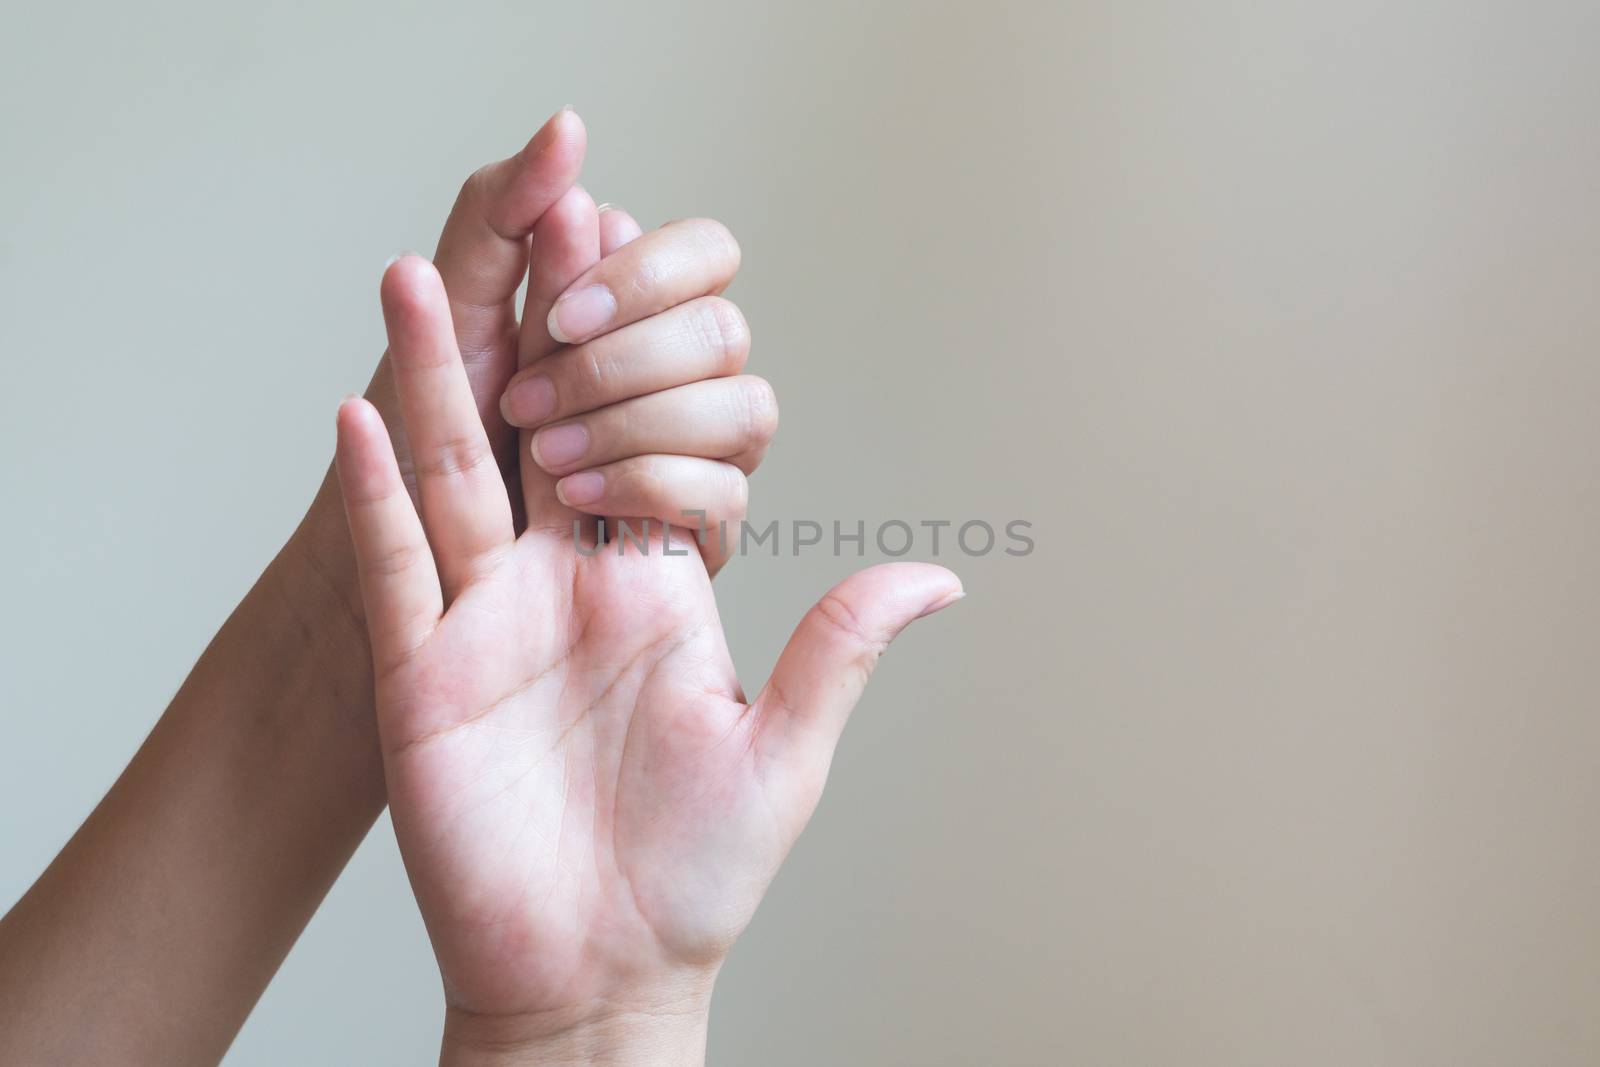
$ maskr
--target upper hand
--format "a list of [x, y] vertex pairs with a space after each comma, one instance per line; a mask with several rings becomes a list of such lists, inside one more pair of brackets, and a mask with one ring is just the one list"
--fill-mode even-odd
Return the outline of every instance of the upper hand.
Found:
[[[596, 213], [592, 200], [575, 183], [586, 151], [586, 132], [577, 114], [565, 109], [551, 118], [518, 154], [479, 169], [466, 180], [441, 234], [434, 260], [448, 295], [454, 333], [490, 452], [512, 485], [520, 478], [516, 428], [541, 421], [503, 398], [513, 373], [543, 361], [561, 402], [554, 419], [576, 416], [592, 431], [590, 455], [600, 474], [571, 481], [575, 509], [617, 516], [679, 517], [685, 510], [703, 508], [736, 524], [744, 514], [749, 475], [761, 459], [776, 422], [767, 383], [738, 373], [748, 352], [749, 334], [737, 307], [717, 296], [738, 268], [738, 249], [730, 240], [693, 247], [692, 230], [718, 225], [698, 219], [648, 234], [628, 254], [636, 268], [626, 282], [648, 282], [649, 299], [631, 301], [632, 315], [619, 315], [588, 345], [568, 349], [546, 332], [549, 307], [572, 278], [641, 237], [640, 227], [624, 210]], [[347, 535], [332, 472], [298, 537], [317, 558], [337, 558]], [[403, 476], [415, 495], [415, 459], [399, 410], [392, 363], [386, 354], [365, 394], [387, 421]], [[586, 392], [582, 375], [624, 367], [641, 371]], [[771, 410], [771, 416], [751, 424], [732, 404], [748, 396]], [[686, 440], [655, 429], [700, 423], [704, 433]], [[605, 432], [624, 418], [638, 431], [626, 439]], [[514, 297], [524, 281], [528, 282], [526, 315], [519, 317]], [[599, 483], [602, 495], [578, 505], [578, 493]], [[748, 442], [734, 455], [720, 451], [734, 439]], [[714, 574], [726, 558], [715, 552], [706, 561]], [[721, 338], [705, 328], [714, 319], [723, 329]], [[632, 408], [611, 411], [618, 401], [636, 401]]]

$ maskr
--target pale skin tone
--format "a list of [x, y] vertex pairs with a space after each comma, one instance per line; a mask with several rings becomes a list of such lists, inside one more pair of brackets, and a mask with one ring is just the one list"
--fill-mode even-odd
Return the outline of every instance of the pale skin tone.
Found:
[[[474, 461], [489, 452], [452, 332], [444, 287], [430, 263], [411, 256], [389, 267], [382, 296], [403, 419], [413, 447], [430, 452], [450, 441], [462, 460], [419, 478], [419, 506], [412, 505], [380, 414], [368, 403], [351, 399], [338, 412], [338, 469], [357, 555], [373, 650], [379, 727], [394, 828], [441, 967], [448, 1003], [445, 1063], [702, 1062], [711, 988], [718, 969], [817, 803], [840, 732], [882, 650], [910, 621], [951, 604], [963, 594], [954, 574], [931, 564], [894, 564], [865, 570], [835, 587], [804, 617], [764, 688], [747, 701], [731, 662], [705, 564], [684, 531], [655, 538], [647, 550], [625, 541], [588, 555], [573, 538], [571, 515], [535, 447], [523, 455], [520, 491], [526, 529], [516, 532], [513, 503], [492, 465]], [[624, 315], [632, 296], [608, 261], [583, 271], [576, 255], [568, 291], [604, 283]], [[563, 333], [559, 304], [549, 323]]]
[[[386, 800], [364, 611], [337, 482], [331, 473], [297, 531], [216, 637], [127, 770], [31, 890], [0, 922], [0, 1062], [214, 1064]], [[595, 515], [676, 515], [689, 506], [735, 519], [744, 512], [745, 475], [762, 456], [772, 425], [750, 417], [771, 402], [765, 383], [738, 376], [749, 347], [738, 309], [716, 298], [737, 267], [737, 248], [717, 224], [691, 219], [645, 235], [624, 211], [600, 212], [575, 184], [586, 138], [577, 116], [565, 111], [550, 120], [518, 155], [479, 170], [465, 185], [434, 254], [479, 429], [510, 478], [555, 483], [532, 462], [500, 408], [528, 427], [575, 418], [588, 428], [591, 452], [559, 468], [561, 476], [600, 469], [602, 495], [578, 506]], [[548, 310], [570, 276], [602, 256], [635, 301], [584, 346], [559, 345], [546, 329]], [[455, 448], [419, 450], [407, 439], [387, 358], [366, 393], [390, 428], [403, 471], [449, 470], [459, 457]], [[546, 369], [559, 407], [541, 418], [515, 410], [505, 388], [521, 364], [525, 378]], [[631, 410], [624, 441], [612, 436], [609, 409], [647, 400], [652, 408]], [[534, 243], [527, 309], [516, 308], [513, 295], [530, 270], [530, 237]], [[706, 400], [706, 388], [722, 389], [722, 407]]]

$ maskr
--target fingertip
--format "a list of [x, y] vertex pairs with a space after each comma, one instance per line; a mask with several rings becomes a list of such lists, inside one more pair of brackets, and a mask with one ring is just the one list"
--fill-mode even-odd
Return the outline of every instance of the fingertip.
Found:
[[483, 186], [481, 212], [496, 236], [511, 241], [520, 241], [576, 181], [581, 170], [586, 150], [586, 131], [582, 120], [569, 109], [563, 109], [546, 122], [527, 144], [511, 158], [475, 174]]
[[592, 509], [600, 503], [604, 495], [605, 487], [605, 475], [599, 471], [585, 471], [566, 476], [556, 483], [555, 489], [558, 499], [565, 505], [578, 509]]
[[959, 577], [947, 568], [931, 564], [904, 564], [918, 569], [912, 579], [921, 590], [923, 605], [911, 621], [932, 615], [956, 603], [967, 596], [964, 587]]
[[499, 398], [499, 410], [502, 417], [508, 424], [519, 428], [534, 429], [552, 417], [558, 408], [559, 400], [551, 378], [545, 374], [521, 375], [510, 382]]
[[600, 233], [601, 255], [607, 256], [642, 235], [642, 228], [630, 213], [612, 204], [604, 204], [597, 207]]
[[454, 344], [452, 316], [442, 278], [433, 263], [421, 255], [407, 254], [397, 259], [385, 272], [380, 289], [380, 301], [390, 343], [389, 352], [392, 359], [399, 361], [440, 342], [443, 334], [450, 334], [450, 345]]
[[362, 441], [387, 432], [380, 414], [371, 402], [356, 394], [350, 394], [341, 400], [336, 412], [336, 437], [342, 449], [358, 445]]
[[580, 148], [586, 143], [587, 130], [585, 122], [571, 104], [564, 106], [553, 115], [548, 124], [552, 129], [552, 139], [554, 143]]
[[941, 611], [966, 597], [964, 589], [958, 588], [937, 598], [926, 605], [918, 615], [918, 619], [926, 617]]
[[539, 218], [532, 229], [532, 268], [538, 291], [552, 299], [597, 259], [597, 214], [594, 198], [580, 185], [574, 184], [560, 195]]
[[863, 611], [883, 612], [881, 616], [891, 633], [897, 633], [911, 622], [939, 611], [964, 598], [965, 591], [959, 578], [947, 568], [936, 564], [916, 562], [896, 562], [877, 565], [857, 573], [835, 587], [835, 593], [862, 606]]
[[351, 393], [341, 399], [336, 410], [336, 424], [342, 429], [354, 425], [362, 416], [361, 407], [371, 407], [370, 403], [366, 401], [359, 394]]
[[[584, 223], [592, 223], [599, 211], [591, 195], [581, 184], [575, 183], [552, 205], [547, 215], [555, 215], [552, 224], [568, 226]], [[544, 219], [540, 219], [541, 224], [535, 231], [536, 236], [543, 227]]]
[[571, 168], [574, 174], [581, 165], [586, 148], [587, 134], [585, 122], [569, 104], [558, 111], [538, 130], [525, 147], [522, 154], [524, 162], [563, 169]]
[[365, 398], [351, 394], [341, 401], [336, 414], [336, 435], [335, 462], [342, 493], [347, 502], [373, 495], [382, 484], [383, 476], [380, 460], [381, 448], [388, 445], [387, 430], [377, 409]]
[[938, 591], [945, 593], [962, 590], [961, 580], [948, 568], [938, 564], [913, 561], [899, 561], [877, 565], [860, 572], [860, 576], [868, 576], [893, 582], [898, 585]]
[[436, 289], [442, 289], [443, 283], [435, 266], [430, 260], [416, 253], [406, 252], [393, 257], [386, 264], [380, 286], [380, 292], [385, 302], [400, 300], [426, 295]]
[[933, 586], [945, 588], [952, 592], [963, 592], [964, 588], [960, 578], [947, 567], [937, 564], [914, 562], [904, 562], [887, 565], [907, 568], [915, 573], [918, 581], [926, 582]]
[[560, 344], [571, 344], [575, 340], [563, 332], [557, 320], [557, 308], [553, 305], [547, 315], [547, 330], [552, 339]]

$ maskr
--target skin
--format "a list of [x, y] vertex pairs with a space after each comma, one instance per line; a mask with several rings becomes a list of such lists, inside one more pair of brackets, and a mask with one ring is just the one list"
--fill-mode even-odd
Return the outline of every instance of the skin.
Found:
[[[281, 961], [385, 803], [366, 619], [337, 481], [332, 471], [291, 539], [218, 633], [124, 773], [38, 881], [0, 922], [0, 1062], [181, 1065], [217, 1063]], [[682, 234], [720, 231], [714, 222], [678, 223], [676, 239], [644, 234], [624, 211], [599, 212], [576, 182], [586, 135], [576, 115], [562, 111], [516, 154], [469, 177], [442, 233], [435, 259], [448, 298], [442, 317], [461, 353], [454, 372], [469, 383], [471, 419], [491, 452], [483, 474], [521, 480], [516, 431], [500, 417], [501, 394], [518, 367], [567, 352], [543, 329], [549, 308], [573, 272], [572, 248], [586, 250], [580, 270], [630, 247], [630, 261], [657, 272], [631, 280], [644, 299], [628, 343], [605, 357], [620, 360], [626, 349], [655, 366], [684, 333], [677, 306], [721, 291], [737, 267], [737, 254], [711, 261], [714, 239], [684, 253]], [[598, 513], [646, 514], [702, 506], [737, 473], [742, 497], [744, 469], [708, 452], [660, 457], [685, 442], [671, 437], [673, 421], [706, 417], [705, 409], [674, 406], [634, 438], [639, 450], [618, 463], [670, 465], [650, 497], [615, 495], [589, 504]], [[365, 396], [396, 430], [391, 443], [408, 484], [451, 461], [449, 449], [417, 450], [403, 431], [391, 360], [384, 358]], [[603, 417], [605, 405], [634, 399], [639, 390], [681, 388], [744, 359], [683, 352], [680, 371], [578, 401], [571, 385], [562, 417]], [[531, 328], [523, 330], [513, 297], [528, 276]], [[757, 434], [740, 456], [765, 449]]]
[[[955, 575], [932, 564], [894, 564], [867, 569], [835, 587], [803, 618], [763, 690], [748, 701], [735, 676], [704, 561], [684, 535], [655, 533], [646, 551], [625, 540], [586, 555], [536, 445], [521, 457], [521, 533], [503, 483], [486, 463], [442, 464], [420, 479], [414, 508], [380, 413], [364, 400], [350, 400], [339, 411], [337, 465], [355, 545], [372, 644], [379, 726], [394, 827], [443, 975], [448, 1009], [443, 1063], [702, 1063], [709, 998], [718, 969], [817, 804], [840, 733], [882, 650], [906, 625], [963, 595]], [[489, 452], [452, 331], [444, 287], [430, 263], [411, 256], [390, 266], [383, 283], [384, 312], [406, 434], [420, 452], [449, 446], [469, 457]], [[616, 320], [634, 315], [627, 250], [576, 274], [566, 292], [604, 284], [615, 294]], [[574, 336], [559, 323], [560, 302], [549, 318], [554, 333]], [[711, 435], [722, 453], [736, 444]]]

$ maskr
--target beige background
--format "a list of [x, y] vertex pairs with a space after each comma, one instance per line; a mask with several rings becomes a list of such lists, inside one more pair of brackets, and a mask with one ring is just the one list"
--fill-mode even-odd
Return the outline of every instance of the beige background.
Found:
[[[329, 451], [335, 402], [363, 382], [382, 345], [375, 280], [391, 252], [429, 248], [460, 179], [572, 102], [592, 129], [588, 188], [653, 224], [689, 213], [722, 217], [742, 239], [747, 266], [736, 288], [785, 411], [780, 441], [755, 487], [758, 518], [1033, 520], [1039, 550], [1030, 558], [953, 559], [972, 595], [895, 647], [847, 736], [826, 800], [719, 983], [711, 1055], [718, 1064], [1576, 1064], [1600, 1061], [1600, 680], [1597, 676], [1600, 356], [1600, 13], [1586, 3], [1379, 2], [979, 4], [172, 3], [8, 3], [0, 43], [1, 556], [9, 562], [0, 632], [0, 907], [19, 896], [128, 758], [208, 637], [296, 521]], [[425, 1064], [437, 1050], [438, 982], [386, 823], [379, 824], [240, 1036], [229, 1064]], [[746, 559], [718, 582], [737, 659], [758, 682], [805, 605], [856, 560]]]

